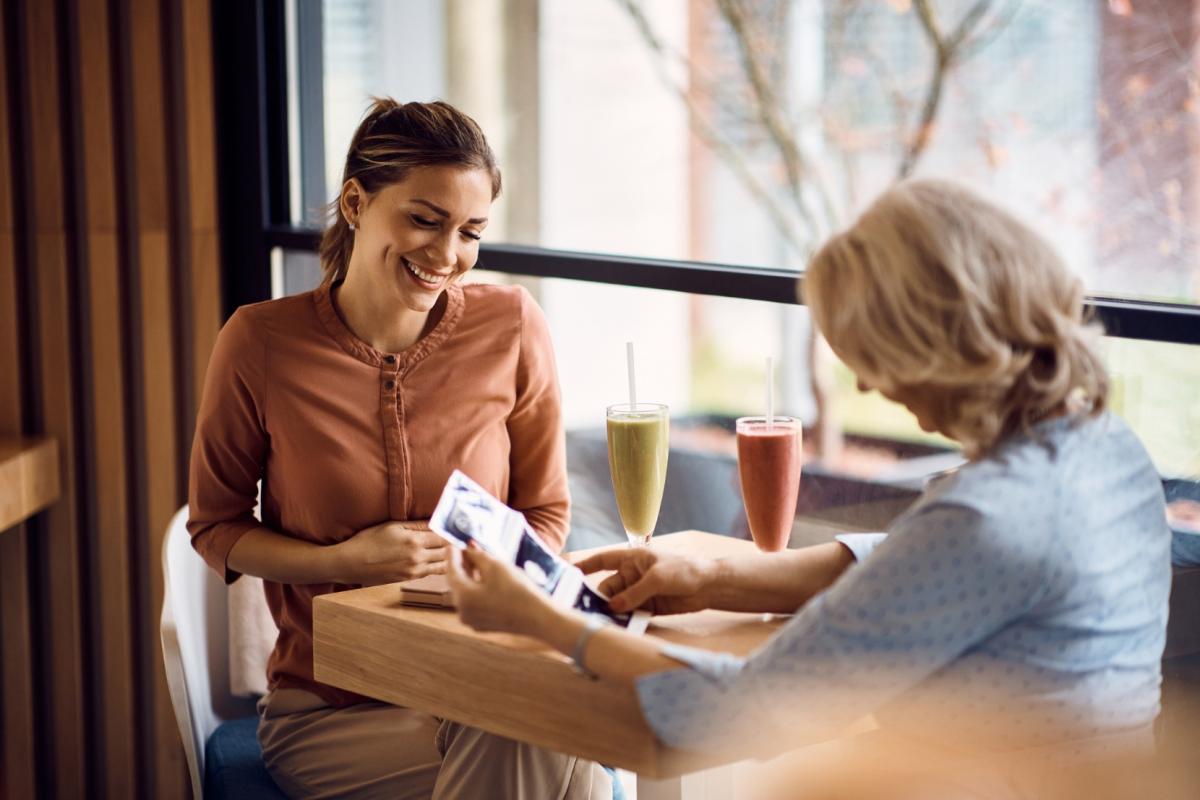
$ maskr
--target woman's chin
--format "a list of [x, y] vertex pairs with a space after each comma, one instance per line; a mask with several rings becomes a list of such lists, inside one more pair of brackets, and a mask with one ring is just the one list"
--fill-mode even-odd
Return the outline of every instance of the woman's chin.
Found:
[[411, 311], [423, 313], [428, 312], [433, 309], [445, 288], [444, 284], [436, 289], [431, 289], [421, 286], [417, 286], [415, 281], [405, 275], [400, 275], [402, 284], [397, 286], [398, 299], [403, 307]]
[[442, 292], [442, 291], [423, 293], [416, 295], [410, 294], [403, 298], [403, 303], [404, 307], [411, 311], [421, 313], [427, 313], [433, 310]]

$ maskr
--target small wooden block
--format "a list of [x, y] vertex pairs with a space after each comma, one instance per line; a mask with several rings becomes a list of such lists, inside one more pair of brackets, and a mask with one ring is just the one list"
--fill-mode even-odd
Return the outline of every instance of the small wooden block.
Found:
[[58, 499], [60, 492], [59, 457], [57, 441], [50, 438], [0, 438], [0, 532], [7, 530], [47, 507]]

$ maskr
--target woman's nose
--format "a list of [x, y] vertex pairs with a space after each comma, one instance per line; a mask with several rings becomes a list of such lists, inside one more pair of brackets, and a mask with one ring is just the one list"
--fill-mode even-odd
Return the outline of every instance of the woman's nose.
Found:
[[443, 235], [436, 238], [426, 249], [432, 262], [430, 266], [438, 269], [455, 268], [458, 260], [457, 253], [451, 235]]

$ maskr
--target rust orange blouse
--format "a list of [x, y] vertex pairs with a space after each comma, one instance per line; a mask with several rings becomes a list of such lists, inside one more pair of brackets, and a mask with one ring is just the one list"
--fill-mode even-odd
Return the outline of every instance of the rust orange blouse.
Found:
[[[189, 529], [195, 549], [230, 583], [239, 577], [225, 562], [238, 537], [261, 524], [253, 518], [258, 482], [262, 480], [261, 525], [318, 544], [333, 544], [382, 521], [428, 519], [452, 470], [458, 468], [524, 514], [548, 543], [560, 549], [566, 537], [569, 507], [559, 390], [549, 332], [540, 310], [524, 288], [486, 285], [449, 286], [444, 316], [430, 333], [403, 353], [380, 353], [353, 335], [334, 308], [329, 288], [240, 308], [221, 330], [209, 364], [191, 453]], [[362, 697], [315, 682], [312, 677], [312, 597], [350, 587], [336, 584], [294, 585], [265, 582], [266, 597], [280, 633], [267, 670], [270, 687], [309, 690], [337, 707], [361, 701]]]

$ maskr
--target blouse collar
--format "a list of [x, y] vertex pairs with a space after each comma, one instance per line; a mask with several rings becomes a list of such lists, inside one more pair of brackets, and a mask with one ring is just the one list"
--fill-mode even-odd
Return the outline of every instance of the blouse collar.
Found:
[[325, 283], [313, 292], [313, 299], [318, 316], [329, 334], [346, 352], [363, 362], [378, 367], [391, 366], [390, 357], [394, 360], [398, 372], [406, 371], [439, 347], [454, 331], [462, 317], [465, 305], [463, 289], [459, 284], [452, 284], [445, 289], [446, 305], [441, 318], [431, 331], [406, 349], [396, 353], [385, 353], [377, 350], [359, 338], [348, 328], [335, 307], [332, 298], [332, 291], [336, 284]]

